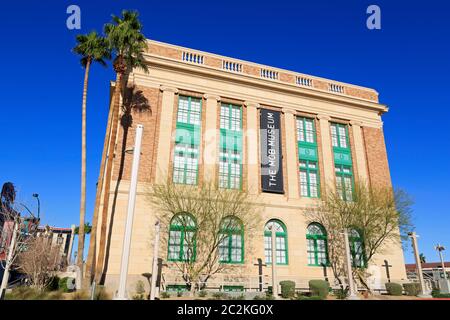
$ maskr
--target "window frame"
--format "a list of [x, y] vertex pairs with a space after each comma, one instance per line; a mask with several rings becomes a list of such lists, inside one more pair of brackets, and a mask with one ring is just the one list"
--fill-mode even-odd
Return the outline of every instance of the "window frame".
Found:
[[[298, 156], [298, 167], [299, 189], [299, 193], [300, 197], [313, 198], [321, 198], [321, 187], [319, 163], [317, 140], [317, 133], [315, 120], [316, 119], [302, 116], [295, 116], [296, 126], [296, 132]], [[310, 173], [316, 173], [316, 184], [315, 186], [318, 194], [313, 196], [311, 191], [312, 189]], [[306, 188], [307, 194], [302, 194], [302, 172], [306, 172]], [[315, 163], [316, 169], [309, 168], [311, 163]], [[307, 140], [308, 135], [312, 135], [312, 142]], [[311, 124], [312, 128], [311, 130], [307, 129], [307, 123]], [[305, 162], [306, 167], [302, 167], [302, 162]], [[301, 140], [301, 133], [303, 136], [303, 140]]]
[[[173, 216], [170, 222], [169, 229], [169, 234], [167, 246], [167, 260], [170, 262], [187, 262], [190, 260], [184, 259], [184, 240], [188, 232], [192, 232], [194, 241], [193, 242], [193, 255], [192, 262], [195, 262], [196, 258], [196, 254], [197, 248], [196, 249], [197, 241], [197, 222], [193, 215], [186, 213], [180, 213]], [[172, 258], [170, 254], [170, 248], [174, 246], [170, 244], [171, 236], [172, 231], [181, 231], [180, 243], [177, 245], [179, 248], [178, 258]], [[182, 226], [174, 225], [173, 222], [181, 216], [185, 216], [184, 215], [188, 216], [194, 224], [194, 226]]]
[[[318, 165], [319, 167], [318, 161], [312, 160], [301, 160], [300, 158], [299, 163], [299, 176], [300, 192], [300, 196], [302, 197], [315, 198], [320, 198], [320, 179], [319, 170]], [[315, 173], [316, 175], [316, 183], [317, 195], [315, 196], [311, 195], [311, 190], [312, 188], [310, 173]], [[307, 195], [303, 195], [302, 192], [302, 184], [301, 173], [305, 171], [307, 182], [306, 180]], [[316, 167], [315, 169], [309, 167], [309, 163], [314, 163]], [[302, 167], [301, 162], [305, 162], [306, 167]]]
[[[239, 149], [237, 143], [230, 146], [221, 144], [221, 139], [219, 139], [219, 153], [218, 184], [220, 188], [229, 189], [242, 190], [243, 182], [243, 166], [242, 162], [243, 151]], [[242, 146], [243, 139], [242, 135], [243, 127], [243, 110], [242, 106], [236, 105], [229, 103], [220, 103], [219, 124], [220, 138], [224, 137], [228, 143], [227, 137], [231, 136], [238, 137]], [[237, 177], [232, 172], [233, 165], [237, 164], [239, 168], [239, 181], [238, 186], [232, 186], [232, 181]], [[235, 130], [236, 126], [233, 125], [233, 119], [238, 119], [233, 117], [233, 110], [239, 110], [239, 123], [238, 130]], [[227, 167], [227, 173], [222, 172], [222, 166], [223, 162]], [[221, 113], [223, 109], [227, 109], [227, 112], [225, 116]], [[226, 186], [221, 185], [222, 179], [226, 180]], [[225, 123], [225, 128], [222, 127], [222, 122], [223, 118]]]
[[[341, 182], [342, 201], [353, 201], [354, 193], [354, 182], [353, 171], [353, 167], [349, 165], [337, 164], [335, 164], [336, 189], [339, 193], [338, 182], [336, 181], [340, 180]], [[345, 178], [349, 176], [351, 183], [351, 193], [352, 197], [351, 199], [347, 199], [347, 188], [345, 182]], [[349, 173], [344, 172], [344, 168], [348, 168], [351, 172]], [[337, 171], [337, 170], [339, 166], [339, 171]]]
[[[315, 222], [308, 224], [307, 229], [306, 238], [308, 243], [308, 240], [313, 240], [314, 244], [314, 251], [309, 251], [309, 247], [307, 242], [307, 256], [308, 266], [330, 266], [330, 264], [328, 254], [328, 240], [327, 233], [325, 229], [321, 224]], [[325, 264], [321, 263], [318, 263], [319, 259], [318, 253], [319, 253], [317, 242], [318, 240], [322, 240], [324, 241], [325, 251], [325, 260], [326, 260]], [[318, 235], [310, 234], [308, 228], [312, 226], [316, 226], [321, 229], [321, 230], [323, 234], [322, 235]], [[309, 260], [309, 256], [310, 252], [313, 252], [314, 256], [314, 259], [315, 263], [310, 265]]]
[[[350, 143], [348, 125], [340, 123], [334, 122], [330, 124], [330, 130], [332, 147], [334, 148], [348, 150], [350, 149]], [[341, 144], [341, 135], [339, 131], [339, 128], [344, 128], [345, 130], [345, 137], [346, 145], [344, 148]], [[333, 145], [333, 136], [334, 136], [336, 137], [337, 145]], [[336, 127], [336, 134], [334, 135], [333, 132], [332, 127]]]
[[[288, 252], [289, 254], [288, 245], [288, 234], [286, 226], [281, 220], [277, 219], [271, 219], [265, 224], [264, 229], [265, 229], [268, 224], [272, 222], [275, 222], [279, 224], [283, 230], [282, 232], [277, 231], [275, 235], [276, 235], [276, 238], [282, 238], [284, 239], [285, 249], [283, 250], [284, 249], [278, 250], [280, 249], [275, 248], [276, 251], [284, 251], [285, 253], [285, 262], [276, 262], [276, 265], [288, 265], [289, 261], [289, 257]], [[271, 231], [267, 230], [268, 231], [264, 230], [264, 238], [269, 237], [270, 237], [271, 240]], [[273, 263], [267, 261], [266, 256], [265, 257], [265, 261], [266, 265], [270, 265]], [[267, 250], [265, 244], [265, 240], [264, 242], [264, 252], [268, 251]], [[271, 248], [271, 255], [272, 257], [272, 252], [273, 248]]]
[[[199, 167], [201, 131], [202, 117], [202, 100], [203, 99], [189, 96], [181, 95], [178, 98], [178, 107], [176, 117], [176, 141], [174, 146], [173, 157], [172, 180], [175, 184], [193, 185], [197, 185], [199, 176]], [[188, 178], [188, 174], [191, 170], [188, 167], [188, 159], [195, 159], [195, 181], [192, 183], [187, 183]], [[191, 123], [192, 109], [192, 103], [193, 99], [200, 104], [198, 114], [199, 123]], [[180, 105], [182, 100], [187, 101], [187, 110], [186, 121], [180, 121]], [[190, 142], [177, 142], [179, 130], [184, 130], [189, 133], [189, 138]], [[179, 167], [176, 167], [176, 160], [177, 156], [183, 158], [183, 168]], [[182, 181], [176, 180], [175, 182], [175, 177], [179, 175], [179, 172], [182, 172]], [[177, 150], [177, 148], [185, 149], [183, 150]], [[196, 135], [198, 135], [198, 142], [196, 136]]]
[[[228, 264], [244, 264], [244, 237], [245, 233], [242, 221], [236, 217], [226, 217], [221, 220], [220, 235], [225, 234], [227, 235], [223, 238], [228, 240], [227, 248], [228, 254], [227, 260], [222, 260], [221, 257], [220, 250], [221, 246], [219, 241], [218, 249], [219, 259], [219, 263]], [[240, 261], [236, 260], [233, 260], [232, 256], [232, 250], [239, 247], [233, 247], [233, 242], [232, 235], [239, 235], [241, 238], [241, 242], [240, 240], [241, 245], [239, 248], [241, 251]], [[223, 223], [225, 219], [230, 219], [234, 220], [239, 227], [235, 228], [229, 226], [223, 227]]]
[[[352, 267], [357, 268], [366, 268], [367, 266], [367, 261], [365, 251], [364, 239], [359, 230], [355, 228], [350, 228], [348, 233], [348, 237], [350, 248], [351, 261]], [[360, 256], [360, 265], [356, 265], [355, 261], [356, 253], [355, 246], [356, 242], [360, 244], [361, 251]], [[352, 231], [356, 232], [359, 235], [357, 236], [352, 235]]]

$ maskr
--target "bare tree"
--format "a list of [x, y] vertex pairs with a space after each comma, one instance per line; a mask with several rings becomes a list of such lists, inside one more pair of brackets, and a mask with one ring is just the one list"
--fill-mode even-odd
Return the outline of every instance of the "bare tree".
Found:
[[28, 243], [36, 232], [36, 228], [39, 222], [38, 220], [32, 216], [27, 218], [21, 217], [20, 211], [22, 207], [29, 210], [26, 206], [19, 204], [15, 202], [16, 192], [13, 184], [8, 182], [3, 185], [0, 196], [0, 261], [4, 270], [3, 277], [1, 281], [0, 292], [0, 298], [3, 298], [6, 289], [8, 284], [10, 271], [14, 269], [16, 266], [15, 262], [20, 252], [26, 248]]
[[[367, 268], [375, 255], [382, 254], [392, 245], [400, 244], [401, 240], [407, 238], [406, 233], [413, 228], [411, 220], [411, 208], [412, 202], [407, 193], [401, 190], [394, 190], [389, 187], [370, 187], [362, 183], [355, 183], [352, 195], [352, 201], [347, 201], [342, 198], [341, 190], [329, 191], [319, 205], [307, 211], [306, 215], [309, 222], [317, 222], [323, 225], [327, 232], [328, 252], [328, 259], [335, 278], [343, 289], [343, 280], [346, 275], [345, 262], [345, 248], [342, 233], [344, 229], [356, 230], [359, 235], [362, 245], [359, 252], [353, 252], [353, 260], [358, 259], [362, 261], [357, 268], [353, 268], [353, 276], [366, 288], [370, 291], [367, 281], [369, 275]], [[357, 253], [360, 257], [354, 257]]]
[[[185, 283], [193, 292], [205, 286], [207, 281], [215, 274], [233, 269], [232, 264], [221, 263], [219, 246], [229, 239], [230, 232], [237, 235], [245, 232], [245, 239], [251, 239], [259, 226], [260, 220], [259, 207], [255, 205], [255, 199], [251, 199], [247, 193], [240, 190], [220, 189], [210, 184], [206, 184], [201, 187], [181, 185], [170, 183], [160, 185], [155, 185], [150, 192], [150, 200], [157, 212], [158, 218], [163, 226], [162, 239], [169, 253], [169, 260], [180, 272]], [[176, 248], [167, 248], [169, 241], [173, 244], [178, 244], [178, 237], [182, 237], [183, 241], [180, 248], [181, 252]], [[247, 255], [252, 249], [250, 240], [245, 247]], [[198, 282], [202, 284], [201, 287], [197, 286]]]
[[60, 245], [52, 245], [51, 238], [51, 232], [50, 235], [44, 234], [36, 237], [32, 237], [27, 243], [25, 248], [19, 252], [16, 263], [17, 269], [27, 275], [31, 286], [42, 291], [49, 285], [59, 268], [60, 262]]

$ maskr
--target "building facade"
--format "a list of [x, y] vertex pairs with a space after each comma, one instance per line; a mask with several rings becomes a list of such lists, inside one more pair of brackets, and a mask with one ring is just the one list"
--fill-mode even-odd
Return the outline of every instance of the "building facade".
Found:
[[[245, 238], [245, 229], [238, 239], [222, 246], [219, 253], [231, 263], [235, 263], [242, 276], [240, 281], [221, 278], [222, 286], [253, 288], [258, 280], [257, 259], [271, 264], [270, 237], [267, 232], [272, 225], [277, 228], [276, 254], [279, 280], [287, 279], [296, 281], [296, 287], [307, 287], [308, 280], [332, 277], [332, 272], [321, 267], [326, 260], [326, 230], [318, 224], [307, 224], [304, 212], [319, 201], [329, 189], [339, 188], [343, 198], [351, 198], [355, 181], [363, 181], [372, 185], [391, 185], [381, 115], [389, 109], [378, 101], [378, 94], [375, 90], [253, 63], [149, 40], [145, 57], [150, 71], [132, 70], [127, 79], [128, 94], [122, 99], [125, 106], [132, 105], [130, 112], [124, 111], [117, 138], [110, 194], [107, 225], [108, 235], [105, 256], [96, 259], [104, 259], [105, 265], [104, 275], [105, 285], [113, 291], [117, 290], [123, 242], [131, 171], [132, 154], [125, 152], [134, 146], [135, 125], [140, 124], [144, 126], [127, 287], [132, 291], [137, 280], [144, 280], [142, 273], [151, 272], [154, 234], [155, 215], [148, 200], [149, 187], [156, 183], [172, 182], [200, 186], [206, 182], [212, 182], [223, 188], [234, 188], [248, 191], [250, 195], [256, 195], [263, 208], [260, 237]], [[374, 285], [384, 284], [386, 277], [382, 265], [386, 259], [390, 265], [390, 278], [400, 281], [407, 279], [401, 244], [392, 244], [383, 255], [373, 260]], [[163, 276], [166, 286], [181, 285], [170, 262], [182, 257], [183, 243], [175, 234], [167, 251], [161, 249], [158, 257], [164, 260]], [[359, 254], [360, 239], [357, 231], [352, 231], [353, 259], [363, 259]], [[270, 283], [270, 267], [263, 266], [264, 284]], [[250, 241], [255, 250], [248, 254], [244, 251]], [[101, 229], [98, 228], [96, 239], [98, 249]], [[100, 213], [98, 225], [102, 223]]]

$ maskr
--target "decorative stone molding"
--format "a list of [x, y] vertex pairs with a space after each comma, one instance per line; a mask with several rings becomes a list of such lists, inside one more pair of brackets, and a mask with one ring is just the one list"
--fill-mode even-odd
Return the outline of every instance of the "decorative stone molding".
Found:
[[352, 121], [354, 120], [350, 121], [350, 125], [353, 126], [359, 126], [359, 127], [363, 126], [363, 123], [359, 121]]
[[164, 92], [165, 91], [170, 92], [174, 92], [172, 93], [178, 94], [178, 89], [173, 87], [170, 87], [162, 85], [160, 86], [160, 90]]
[[221, 101], [221, 97], [216, 95], [208, 94], [204, 94], [203, 98], [207, 100], [211, 99], [212, 100], [217, 100], [215, 101], [219, 102]]
[[317, 114], [317, 119], [321, 120], [325, 120], [330, 121], [331, 119], [331, 117], [327, 115], [325, 115], [319, 114], [318, 116]]
[[294, 114], [292, 115], [296, 114], [296, 111], [291, 109], [283, 108], [282, 111], [283, 113], [288, 114]]
[[247, 108], [248, 107], [260, 108], [260, 104], [256, 102], [252, 101], [245, 101], [244, 104]]

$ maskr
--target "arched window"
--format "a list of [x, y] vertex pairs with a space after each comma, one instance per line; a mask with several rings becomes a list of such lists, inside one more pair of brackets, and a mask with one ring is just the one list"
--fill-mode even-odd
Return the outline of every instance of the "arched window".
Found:
[[320, 266], [328, 264], [327, 239], [326, 231], [321, 224], [315, 223], [311, 223], [307, 228], [307, 236], [306, 234], [307, 242], [307, 247], [308, 265], [313, 266]]
[[194, 219], [191, 215], [187, 214], [176, 214], [172, 219], [170, 225], [169, 234], [168, 257], [168, 261], [186, 261], [195, 260], [196, 250], [196, 224]]
[[355, 229], [350, 229], [348, 234], [349, 238], [349, 242], [351, 255], [352, 265], [354, 267], [363, 267], [365, 266], [365, 262], [364, 245], [363, 240], [359, 232]]
[[244, 232], [243, 228], [242, 223], [238, 218], [234, 217], [227, 217], [222, 220], [221, 225], [221, 240], [219, 244], [219, 261], [223, 263], [243, 263], [244, 257]]
[[281, 221], [277, 220], [271, 220], [266, 223], [264, 231], [264, 240], [265, 256], [265, 260], [267, 264], [272, 264], [272, 241], [271, 237], [272, 233], [272, 228], [275, 228], [276, 236], [276, 264], [288, 264], [287, 234], [286, 227]]

